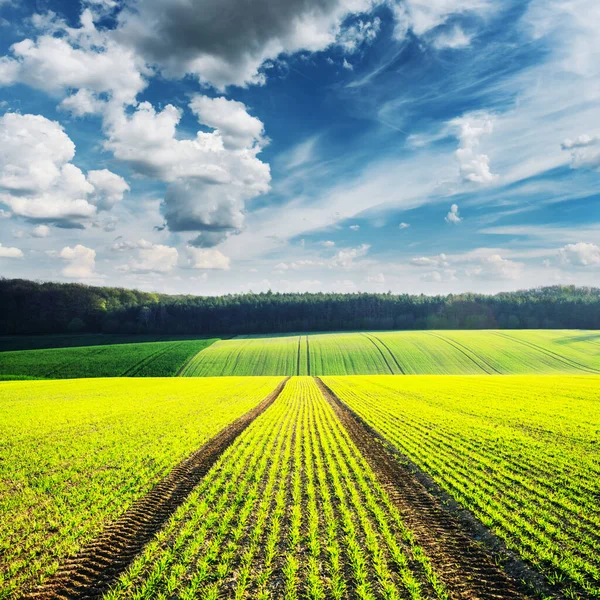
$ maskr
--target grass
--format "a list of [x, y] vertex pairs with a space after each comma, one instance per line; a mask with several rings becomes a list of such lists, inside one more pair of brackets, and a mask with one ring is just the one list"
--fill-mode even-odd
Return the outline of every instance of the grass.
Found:
[[311, 599], [340, 598], [446, 598], [445, 592], [394, 506], [326, 402], [311, 377], [292, 378], [276, 402], [247, 429], [225, 453], [176, 514], [105, 597], [110, 600], [126, 598], [259, 598]]
[[[550, 584], [559, 586], [566, 597], [600, 598], [600, 405], [598, 399], [600, 376], [568, 376], [454, 377], [422, 376], [408, 378], [380, 377], [325, 377], [325, 381], [343, 401], [420, 468], [431, 475], [437, 483], [532, 565], [543, 573]], [[539, 333], [537, 343], [548, 348], [548, 337]], [[573, 360], [579, 356], [574, 352], [568, 358]], [[565, 340], [559, 335], [554, 340]]]
[[185, 457], [228, 424], [255, 406], [275, 388], [281, 378], [150, 379], [92, 379], [61, 381], [25, 381], [0, 383], [0, 551], [0, 598], [7, 598], [46, 578], [56, 570], [60, 560], [75, 553], [80, 546], [97, 535], [107, 523], [113, 521]]
[[411, 374], [557, 374], [600, 373], [600, 332], [538, 330], [516, 331], [443, 331], [351, 333], [250, 337], [219, 341], [192, 359], [182, 374], [187, 376], [256, 375], [298, 375]]
[[215, 339], [201, 339], [155, 342], [128, 343], [93, 346], [10, 351], [0, 353], [0, 377], [7, 379], [16, 379], [26, 377], [53, 379], [95, 377], [148, 377], [175, 376], [189, 359], [215, 342]]

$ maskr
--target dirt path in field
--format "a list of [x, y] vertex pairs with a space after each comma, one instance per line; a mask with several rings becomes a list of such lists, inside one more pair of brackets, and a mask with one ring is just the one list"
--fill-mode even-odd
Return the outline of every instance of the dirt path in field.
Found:
[[392, 501], [396, 505], [406, 524], [414, 532], [417, 543], [424, 549], [439, 577], [446, 585], [451, 598], [461, 599], [516, 599], [529, 597], [518, 582], [522, 579], [530, 580], [530, 584], [539, 585], [542, 581], [533, 575], [524, 564], [516, 564], [517, 558], [513, 558], [513, 564], [506, 565], [508, 570], [514, 574], [514, 579], [496, 565], [491, 555], [481, 542], [486, 541], [484, 531], [491, 535], [480, 523], [478, 529], [475, 523], [469, 524], [455, 517], [449, 508], [442, 503], [439, 497], [432, 495], [405, 461], [400, 462], [394, 455], [393, 450], [383, 442], [382, 438], [336, 396], [320, 379], [316, 378], [317, 384], [351, 438], [378, 477]]
[[289, 378], [285, 378], [278, 387], [257, 406], [226, 427], [195, 452], [181, 462], [147, 494], [132, 505], [126, 513], [115, 522], [107, 526], [100, 536], [82, 548], [79, 553], [65, 562], [53, 577], [41, 586], [23, 597], [30, 599], [83, 599], [100, 598], [124, 571], [188, 496], [224, 452], [245, 429], [260, 415], [269, 408], [281, 393]]

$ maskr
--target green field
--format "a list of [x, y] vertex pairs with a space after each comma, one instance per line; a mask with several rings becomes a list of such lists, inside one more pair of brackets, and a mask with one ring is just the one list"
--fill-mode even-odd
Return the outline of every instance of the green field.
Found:
[[231, 586], [235, 585], [235, 597], [260, 598], [272, 597], [289, 598], [445, 598], [445, 591], [435, 577], [428, 562], [365, 461], [345, 436], [334, 415], [311, 378], [295, 378], [287, 386], [274, 405], [255, 422], [222, 457], [202, 483], [143, 554], [134, 562], [107, 599], [175, 597], [184, 599], [233, 597]]
[[[382, 484], [369, 458], [358, 449], [311, 377], [293, 377], [276, 400], [234, 441], [151, 541], [104, 594], [104, 598], [366, 598], [452, 598], [457, 578], [449, 577], [438, 556], [431, 560], [421, 538], [406, 521], [392, 483]], [[409, 462], [424, 473], [503, 540], [563, 598], [600, 597], [600, 376], [478, 376], [331, 376], [323, 379], [341, 400], [388, 441]], [[282, 380], [278, 377], [91, 379], [63, 381], [17, 381], [0, 384], [0, 597], [17, 597], [55, 572], [60, 565], [117, 518], [183, 459], [231, 422], [260, 403]]]
[[264, 337], [246, 337], [219, 341], [193, 358], [182, 372], [183, 376], [260, 375], [310, 375], [425, 374], [575, 374], [579, 373], [600, 374], [600, 332], [533, 330], [485, 331], [438, 331], [317, 334]]
[[0, 379], [15, 379], [22, 377], [53, 379], [95, 377], [152, 377], [175, 376], [189, 359], [216, 341], [216, 339], [200, 339], [196, 340], [154, 341], [131, 343], [122, 343], [92, 346], [24, 350], [0, 352]]
[[182, 459], [229, 423], [256, 405], [275, 388], [280, 378], [150, 379], [98, 379], [63, 381], [0, 382], [0, 590], [0, 598], [9, 597], [56, 570], [59, 560], [74, 553], [81, 545], [98, 534], [104, 525], [116, 518]]
[[401, 379], [389, 377], [328, 377], [323, 379], [339, 397], [421, 469], [432, 476], [437, 483], [524, 558], [542, 572], [550, 583], [561, 583], [570, 597], [600, 597], [600, 377], [515, 376], [502, 378], [421, 376]]

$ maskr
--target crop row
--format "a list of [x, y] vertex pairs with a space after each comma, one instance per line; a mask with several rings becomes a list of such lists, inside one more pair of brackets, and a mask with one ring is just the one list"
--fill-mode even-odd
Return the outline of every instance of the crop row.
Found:
[[536, 377], [518, 376], [497, 378], [467, 377], [446, 378], [433, 376], [408, 378], [379, 377], [323, 378], [342, 400], [465, 507], [469, 508], [488, 527], [505, 540], [506, 544], [543, 573], [550, 584], [559, 586], [568, 597], [600, 597], [600, 429], [599, 378], [594, 376], [574, 377]]
[[41, 581], [56, 570], [60, 559], [74, 554], [81, 545], [96, 536], [105, 524], [116, 519], [180, 461], [231, 422], [255, 406], [275, 388], [280, 378], [209, 378], [205, 379], [119, 379], [60, 381], [0, 382], [0, 595], [1, 599]]
[[277, 401], [246, 430], [226, 452], [154, 541], [150, 543], [106, 597], [110, 599], [179, 597], [183, 599], [250, 598], [360, 598], [364, 599], [446, 597], [445, 591], [388, 496], [310, 378], [302, 377], [290, 380]]

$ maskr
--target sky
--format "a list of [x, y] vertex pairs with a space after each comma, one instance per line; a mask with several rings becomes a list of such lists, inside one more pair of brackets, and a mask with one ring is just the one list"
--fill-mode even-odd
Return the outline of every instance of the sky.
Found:
[[261, 291], [296, 292], [491, 293], [555, 284], [599, 285], [600, 265], [600, 4], [595, 0], [199, 0], [0, 0], [0, 276], [135, 288], [150, 291], [207, 295]]

